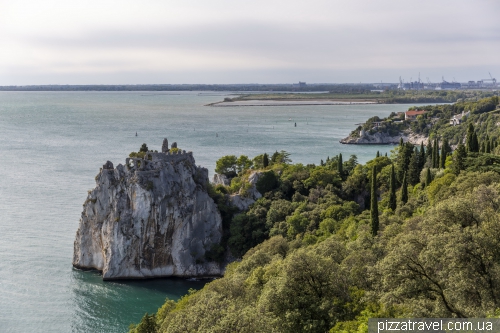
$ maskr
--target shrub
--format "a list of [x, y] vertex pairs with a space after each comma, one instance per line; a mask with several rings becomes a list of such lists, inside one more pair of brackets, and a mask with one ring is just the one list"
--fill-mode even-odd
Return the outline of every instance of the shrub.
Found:
[[268, 171], [264, 173], [263, 173], [257, 182], [256, 185], [257, 190], [263, 195], [267, 192], [268, 192], [276, 188], [278, 184], [278, 179], [274, 172], [272, 171]]

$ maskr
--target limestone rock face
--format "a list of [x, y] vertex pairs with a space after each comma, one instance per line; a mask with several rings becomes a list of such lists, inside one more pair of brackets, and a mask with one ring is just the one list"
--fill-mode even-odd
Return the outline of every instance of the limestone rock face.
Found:
[[167, 153], [169, 151], [168, 144], [168, 139], [166, 138], [164, 138], [162, 145], [162, 153]]
[[236, 207], [241, 211], [248, 210], [249, 206], [253, 204], [257, 200], [262, 197], [262, 194], [257, 190], [256, 185], [257, 182], [261, 176], [263, 172], [253, 172], [249, 177], [248, 182], [252, 185], [249, 189], [244, 192], [240, 189], [240, 193], [229, 196], [229, 200], [232, 205]]
[[164, 277], [170, 276], [187, 277], [218, 276], [223, 273], [223, 267], [217, 263], [205, 261], [205, 252], [211, 249], [212, 245], [219, 243], [222, 235], [222, 220], [215, 203], [207, 194], [208, 170], [196, 166], [191, 152], [181, 152], [177, 154], [148, 152], [144, 159], [127, 157], [125, 166], [120, 164], [114, 168], [108, 163], [96, 177], [96, 187], [89, 193], [84, 205], [74, 245], [73, 265], [78, 268], [101, 270], [104, 279]]
[[350, 136], [340, 140], [340, 143], [345, 144], [358, 144], [362, 145], [377, 144], [399, 144], [401, 137], [404, 142], [409, 142], [413, 144], [419, 144], [422, 142], [426, 143], [428, 139], [427, 136], [414, 133], [408, 130], [400, 133], [396, 136], [391, 136], [386, 133], [376, 132], [371, 135], [367, 133], [360, 137], [352, 137]]
[[229, 186], [231, 182], [226, 175], [222, 174], [214, 174], [212, 183], [215, 185], [219, 185]]

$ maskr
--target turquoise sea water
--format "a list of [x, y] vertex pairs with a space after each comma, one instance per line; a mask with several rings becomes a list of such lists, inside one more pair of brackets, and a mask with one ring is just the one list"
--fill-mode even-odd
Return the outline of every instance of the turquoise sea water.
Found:
[[389, 152], [392, 146], [364, 146], [342, 145], [337, 142], [360, 123], [373, 116], [387, 116], [393, 111], [405, 111], [408, 105], [365, 105], [266, 107], [207, 107], [203, 105], [223, 99], [225, 94], [190, 92], [161, 93], [127, 92], [0, 92], [0, 154], [2, 161], [0, 169], [0, 332], [125, 332], [130, 323], [139, 321], [145, 312], [154, 312], [167, 297], [175, 299], [186, 293], [189, 288], [202, 288], [203, 282], [168, 279], [132, 281], [103, 282], [97, 273], [74, 270], [71, 265], [74, 239], [86, 192], [95, 186], [94, 177], [105, 162], [123, 163], [129, 152], [138, 150], [142, 143], [147, 143], [150, 149], [160, 149], [164, 137], [177, 142], [180, 148], [193, 151], [197, 164], [207, 167], [212, 175], [216, 160], [221, 156], [231, 154], [252, 156], [281, 149], [290, 152], [293, 162], [316, 163], [341, 152], [346, 160], [353, 153], [363, 162], [373, 158], [378, 149], [382, 153]]

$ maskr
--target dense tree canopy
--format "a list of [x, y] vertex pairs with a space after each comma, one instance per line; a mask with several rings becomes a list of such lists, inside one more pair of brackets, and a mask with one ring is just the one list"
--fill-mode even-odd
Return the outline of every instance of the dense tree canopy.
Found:
[[[232, 187], [216, 187], [212, 194], [225, 217], [226, 246], [231, 255], [240, 259], [228, 264], [224, 277], [210, 282], [201, 290], [192, 292], [176, 302], [169, 300], [153, 315], [146, 315], [138, 325], [131, 328], [133, 332], [366, 332], [368, 317], [477, 317], [498, 316], [500, 305], [500, 158], [493, 147], [498, 135], [491, 131], [486, 138], [482, 123], [478, 123], [473, 133], [490, 145], [490, 153], [469, 151], [460, 142], [450, 157], [447, 140], [441, 140], [441, 150], [435, 140], [430, 140], [425, 152], [405, 143], [397, 147], [392, 157], [379, 156], [363, 165], [357, 164], [356, 159], [339, 164], [340, 156], [326, 159], [325, 165], [290, 164], [289, 155], [274, 154], [265, 170], [256, 169], [255, 163], [247, 168], [237, 169], [238, 159], [234, 156], [224, 159], [222, 171], [240, 171]], [[245, 212], [231, 213], [225, 202], [228, 194], [245, 187], [249, 174], [256, 171], [263, 172], [262, 182], [257, 189], [264, 195]], [[469, 104], [473, 110], [484, 110], [486, 104]], [[490, 114], [485, 111], [480, 114], [486, 122]], [[461, 124], [465, 139], [468, 124]], [[457, 111], [462, 111], [454, 106], [445, 106]], [[396, 192], [401, 200], [396, 205]], [[422, 165], [422, 155], [427, 161]], [[432, 164], [432, 155], [437, 166]]]

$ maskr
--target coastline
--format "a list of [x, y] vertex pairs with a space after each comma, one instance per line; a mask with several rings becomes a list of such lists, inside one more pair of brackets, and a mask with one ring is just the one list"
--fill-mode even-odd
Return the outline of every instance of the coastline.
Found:
[[394, 136], [390, 136], [387, 134], [378, 132], [372, 135], [366, 134], [361, 137], [355, 137], [349, 136], [338, 141], [342, 144], [357, 145], [395, 145], [399, 144], [401, 137], [404, 142], [409, 142], [415, 145], [419, 145], [422, 143], [426, 144], [428, 140], [428, 136], [423, 135], [414, 133], [411, 131], [407, 130], [400, 133], [400, 135]]
[[207, 104], [204, 106], [219, 107], [236, 107], [259, 106], [304, 106], [333, 105], [359, 105], [376, 104], [380, 104], [379, 102], [372, 100], [357, 100], [353, 99], [345, 100], [316, 99], [312, 100], [285, 99], [279, 100], [261, 100], [257, 99], [255, 100], [245, 100], [227, 101], [223, 101], [212, 103]]

